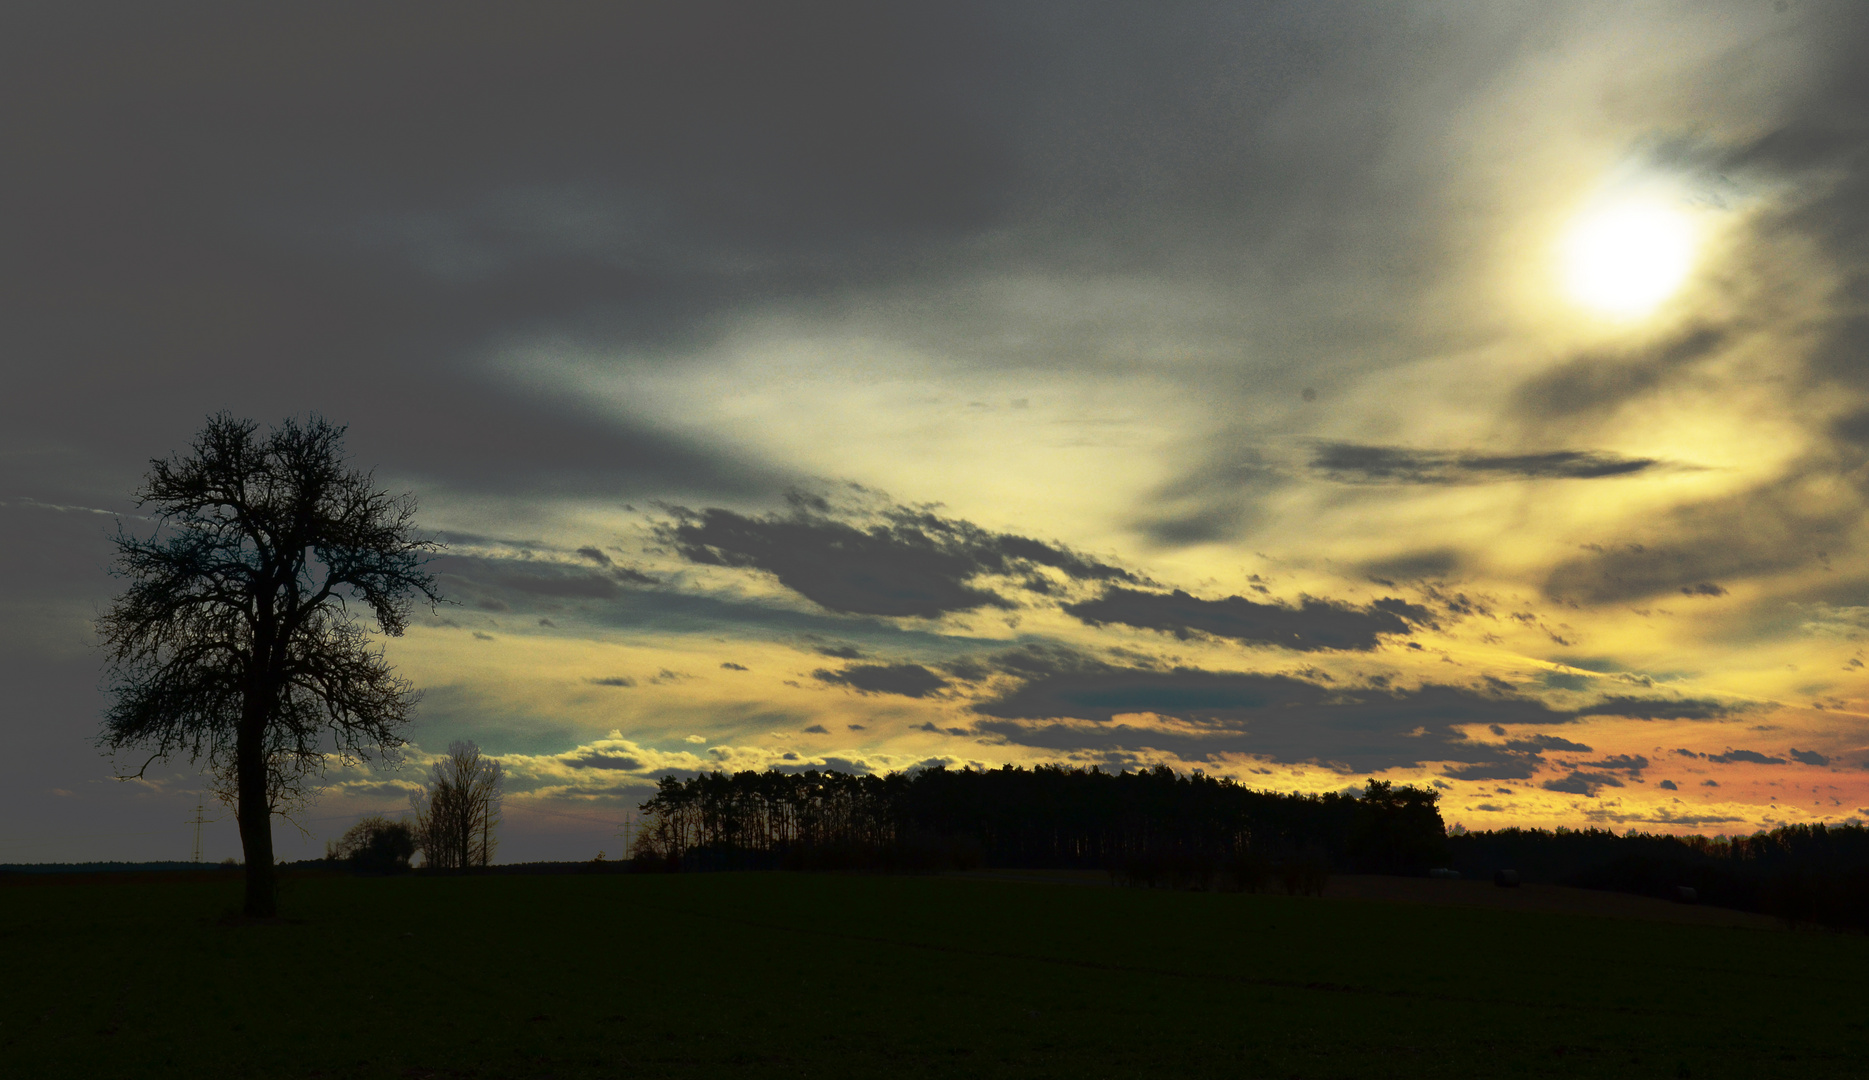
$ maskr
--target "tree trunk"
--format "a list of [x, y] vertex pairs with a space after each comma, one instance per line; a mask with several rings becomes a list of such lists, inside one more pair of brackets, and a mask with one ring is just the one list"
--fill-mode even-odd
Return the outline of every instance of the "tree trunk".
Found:
[[264, 745], [264, 722], [243, 718], [236, 745], [237, 773], [237, 815], [245, 862], [245, 915], [254, 918], [270, 918], [276, 914], [276, 885], [271, 828], [271, 810]]

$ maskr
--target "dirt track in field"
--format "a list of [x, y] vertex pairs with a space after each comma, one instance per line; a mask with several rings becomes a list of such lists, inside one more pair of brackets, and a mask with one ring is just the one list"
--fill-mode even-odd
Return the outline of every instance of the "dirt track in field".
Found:
[[[1714, 907], [1682, 904], [1627, 894], [1530, 883], [1513, 888], [1500, 888], [1487, 881], [1394, 877], [1374, 875], [1332, 875], [1323, 896], [1328, 901], [1373, 901], [1483, 907], [1754, 929], [1781, 929], [1784, 924], [1775, 917]], [[1110, 877], [1102, 871], [1052, 870], [986, 870], [954, 875], [966, 879], [1080, 885], [1110, 887]]]

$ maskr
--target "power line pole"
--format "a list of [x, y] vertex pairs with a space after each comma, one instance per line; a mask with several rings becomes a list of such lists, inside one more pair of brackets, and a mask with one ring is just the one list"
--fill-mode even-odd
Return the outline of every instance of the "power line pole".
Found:
[[192, 862], [199, 864], [202, 860], [202, 827], [204, 823], [204, 804], [198, 800], [196, 816], [193, 820], [194, 828], [194, 836]]
[[633, 811], [626, 811], [625, 816], [618, 835], [624, 840], [625, 859], [633, 857], [633, 846], [634, 834], [638, 826], [636, 815]]

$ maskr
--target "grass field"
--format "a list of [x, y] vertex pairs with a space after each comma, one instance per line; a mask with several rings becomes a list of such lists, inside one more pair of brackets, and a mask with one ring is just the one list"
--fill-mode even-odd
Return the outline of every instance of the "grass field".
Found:
[[24, 1077], [364, 1077], [809, 1076], [1306, 1077], [1796, 1077], [1869, 1075], [1869, 939], [1853, 935], [1665, 923], [1471, 907], [1119, 889], [929, 877], [725, 875], [288, 879], [278, 925], [235, 925], [218, 918], [238, 904], [239, 880], [32, 882], [0, 887], [0, 1075]]

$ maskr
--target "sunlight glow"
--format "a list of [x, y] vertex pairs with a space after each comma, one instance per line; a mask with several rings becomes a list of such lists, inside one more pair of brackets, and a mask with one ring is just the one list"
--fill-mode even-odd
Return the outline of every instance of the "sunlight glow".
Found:
[[1693, 266], [1696, 244], [1694, 223], [1688, 215], [1660, 200], [1626, 200], [1586, 211], [1565, 235], [1561, 251], [1564, 287], [1573, 300], [1604, 315], [1625, 319], [1645, 316], [1679, 289]]

